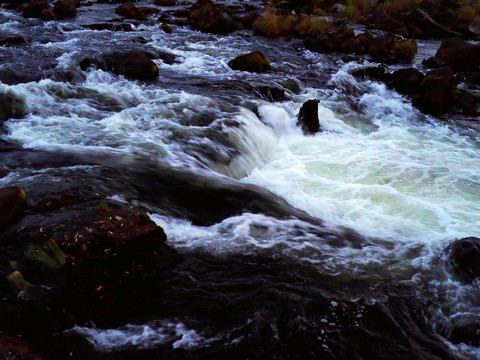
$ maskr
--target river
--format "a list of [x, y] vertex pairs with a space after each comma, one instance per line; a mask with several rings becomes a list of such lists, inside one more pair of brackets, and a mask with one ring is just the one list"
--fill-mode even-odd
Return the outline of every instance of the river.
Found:
[[[381, 83], [353, 77], [353, 71], [373, 64], [366, 60], [333, 53], [312, 53], [297, 39], [268, 40], [245, 30], [222, 36], [202, 33], [186, 27], [175, 27], [172, 34], [163, 33], [154, 19], [140, 24], [131, 32], [93, 31], [81, 26], [113, 18], [114, 5], [100, 4], [79, 8], [75, 20], [48, 22], [25, 18], [10, 10], [0, 9], [0, 32], [27, 37], [27, 44], [0, 48], [0, 72], [22, 74], [26, 81], [17, 84], [0, 82], [0, 92], [10, 92], [25, 100], [25, 118], [6, 120], [1, 136], [0, 186], [18, 185], [24, 188], [33, 202], [45, 193], [94, 192], [99, 196], [147, 208], [152, 219], [166, 230], [168, 242], [186, 258], [152, 285], [151, 295], [134, 317], [112, 329], [83, 323], [69, 330], [86, 338], [101, 352], [134, 351], [147, 352], [160, 347], [177, 359], [480, 359], [480, 348], [463, 342], [454, 334], [467, 327], [480, 328], [480, 291], [477, 283], [465, 284], [455, 278], [444, 250], [454, 239], [480, 235], [480, 137], [477, 130], [458, 126], [452, 121], [426, 116], [413, 107], [408, 100]], [[229, 189], [265, 189], [298, 210], [299, 216], [278, 216], [257, 212], [202, 214], [202, 203], [187, 203], [188, 212], [183, 213], [169, 187], [162, 187], [164, 177], [209, 190], [213, 199]], [[78, 64], [83, 58], [114, 50], [140, 49], [154, 54], [161, 73], [157, 81], [133, 81], [94, 68], [82, 73]], [[271, 61], [273, 70], [261, 75], [231, 70], [227, 64], [234, 56], [260, 49]], [[319, 99], [320, 134], [305, 136], [295, 122], [301, 104], [310, 99]], [[422, 58], [434, 55], [439, 41], [421, 41], [414, 65], [420, 68]], [[285, 99], [273, 103], [262, 95], [262, 86], [284, 89]]]

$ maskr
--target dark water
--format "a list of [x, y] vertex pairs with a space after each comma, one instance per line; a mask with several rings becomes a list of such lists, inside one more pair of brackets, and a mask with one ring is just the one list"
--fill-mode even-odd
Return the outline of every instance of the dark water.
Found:
[[[480, 234], [480, 156], [478, 132], [422, 115], [400, 96], [378, 83], [352, 78], [351, 71], [369, 65], [368, 58], [347, 59], [341, 54], [315, 54], [305, 50], [300, 39], [266, 40], [245, 31], [226, 36], [205, 34], [186, 28], [174, 27], [174, 34], [163, 34], [154, 18], [137, 26], [134, 32], [91, 31], [83, 26], [114, 18], [115, 5], [99, 4], [79, 9], [75, 20], [45, 23], [23, 18], [13, 11], [0, 10], [0, 26], [3, 36], [25, 36], [26, 44], [0, 47], [0, 92], [18, 97], [22, 116], [3, 123], [0, 157], [0, 186], [19, 185], [27, 191], [31, 205], [49, 196], [71, 195], [87, 199], [106, 199], [143, 206], [166, 232], [170, 243], [184, 256], [181, 262], [147, 283], [136, 299], [128, 301], [118, 318], [78, 324], [65, 332], [41, 337], [41, 345], [51, 358], [167, 359], [478, 359], [479, 284], [463, 284], [453, 275], [444, 250], [453, 239]], [[158, 81], [135, 82], [100, 70], [81, 71], [78, 63], [87, 56], [132, 49], [148, 51], [161, 69]], [[311, 98], [321, 99], [319, 116], [326, 133], [306, 138], [294, 124], [300, 104]], [[261, 75], [232, 71], [226, 64], [233, 56], [259, 49], [271, 60], [274, 70]], [[439, 42], [422, 42], [415, 64], [435, 52]], [[286, 98], [273, 104], [266, 87], [284, 90]], [[85, 355], [85, 342], [90, 344], [90, 353]]]

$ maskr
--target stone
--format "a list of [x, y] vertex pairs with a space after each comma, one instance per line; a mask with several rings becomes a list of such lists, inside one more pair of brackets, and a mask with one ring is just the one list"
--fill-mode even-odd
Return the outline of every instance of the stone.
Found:
[[26, 43], [27, 43], [27, 41], [24, 37], [20, 36], [9, 36], [1, 38], [0, 39], [0, 46], [13, 46], [22, 45]]
[[134, 6], [132, 2], [126, 2], [121, 5], [115, 9], [115, 13], [130, 19], [139, 20], [146, 20], [146, 16], [141, 10]]
[[456, 71], [478, 71], [480, 66], [480, 45], [473, 45], [461, 39], [455, 38], [451, 38], [443, 41], [436, 53], [435, 56], [445, 61]]
[[320, 126], [318, 116], [318, 106], [319, 100], [309, 100], [304, 103], [299, 111], [297, 125], [300, 125], [302, 129], [305, 134], [313, 134], [320, 131]]
[[405, 94], [411, 94], [420, 93], [421, 89], [420, 86], [424, 78], [423, 73], [413, 68], [408, 68], [402, 69], [396, 71], [389, 76], [388, 84], [400, 93]]
[[443, 114], [452, 108], [456, 101], [457, 97], [457, 86], [460, 80], [455, 74], [452, 68], [448, 66], [447, 66], [429, 71], [425, 76], [420, 85], [421, 89], [421, 96], [417, 99], [415, 99], [414, 104], [420, 107], [423, 112], [436, 115], [439, 115]]
[[11, 118], [16, 118], [16, 119], [24, 117], [26, 113], [26, 105], [23, 99], [9, 92], [5, 93], [0, 93], [0, 124], [5, 121]]
[[57, 16], [55, 12], [51, 9], [43, 9], [41, 12], [40, 18], [44, 21], [53, 21], [57, 19]]
[[175, 6], [177, 3], [177, 1], [175, 0], [155, 0], [155, 5], [160, 6]]
[[193, 4], [188, 15], [190, 21], [192, 26], [200, 31], [217, 34], [225, 34], [230, 33], [241, 28], [240, 24], [235, 21], [232, 16], [232, 12], [225, 5], [218, 5], [209, 0], [200, 0]]
[[166, 33], [169, 34], [173, 32], [172, 28], [171, 27], [171, 26], [166, 23], [164, 23], [161, 25], [161, 29]]
[[467, 237], [455, 241], [447, 247], [447, 253], [451, 263], [453, 270], [457, 276], [459, 276], [462, 280], [470, 282], [480, 277], [480, 238], [474, 237]]
[[59, 18], [68, 18], [75, 17], [76, 15], [77, 2], [74, 0], [60, 0], [55, 3], [54, 8], [55, 13], [57, 14]]
[[48, 1], [32, 1], [22, 10], [22, 15], [27, 18], [40, 18], [41, 16], [42, 10], [49, 9], [50, 7]]
[[228, 64], [231, 69], [236, 70], [244, 71], [261, 73], [271, 69], [270, 61], [259, 51], [255, 51], [247, 54], [241, 55], [230, 61]]
[[26, 204], [26, 194], [20, 187], [12, 186], [10, 187], [0, 188], [0, 231], [6, 227], [14, 221], [21, 217], [25, 208]]

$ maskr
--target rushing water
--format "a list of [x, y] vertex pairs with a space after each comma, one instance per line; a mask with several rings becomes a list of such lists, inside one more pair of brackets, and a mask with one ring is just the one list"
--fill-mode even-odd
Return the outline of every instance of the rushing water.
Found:
[[[8, 35], [22, 35], [28, 39], [27, 45], [0, 48], [1, 73], [21, 73], [29, 79], [19, 84], [0, 83], [0, 92], [10, 92], [25, 100], [26, 117], [5, 122], [2, 140], [23, 146], [0, 164], [0, 186], [21, 185], [36, 200], [44, 193], [86, 188], [106, 197], [139, 204], [149, 209], [152, 218], [165, 229], [170, 243], [185, 255], [186, 261], [159, 280], [139, 317], [114, 329], [99, 329], [81, 324], [70, 331], [90, 339], [98, 351], [168, 347], [179, 358], [231, 358], [414, 359], [480, 358], [480, 348], [454, 340], [452, 333], [466, 325], [479, 329], [480, 292], [477, 283], [466, 285], [455, 279], [446, 259], [445, 248], [453, 239], [480, 235], [480, 138], [476, 132], [425, 116], [384, 84], [353, 78], [352, 71], [370, 64], [363, 60], [348, 62], [339, 54], [315, 54], [304, 49], [300, 40], [265, 40], [247, 31], [221, 37], [175, 26], [173, 34], [164, 34], [155, 21], [138, 25], [135, 32], [90, 31], [80, 26], [113, 17], [112, 4], [81, 8], [75, 21], [44, 23], [25, 19], [12, 11], [0, 10], [1, 31]], [[226, 214], [209, 221], [197, 221], [165, 207], [159, 180], [168, 173], [177, 179], [216, 191], [221, 188], [250, 189], [252, 184], [270, 191], [309, 215], [294, 217], [283, 217], [260, 213]], [[158, 56], [160, 79], [148, 82], [133, 81], [93, 68], [83, 73], [77, 64], [84, 58], [110, 50], [140, 48]], [[273, 72], [254, 74], [230, 70], [227, 63], [233, 56], [259, 49], [272, 61]], [[303, 102], [319, 98], [319, 117], [323, 132], [306, 137], [296, 125], [296, 116]], [[273, 103], [261, 95], [263, 86], [283, 88], [286, 100]], [[434, 52], [438, 43], [421, 42], [420, 48], [425, 57]], [[175, 61], [160, 60], [164, 53], [174, 54]]]

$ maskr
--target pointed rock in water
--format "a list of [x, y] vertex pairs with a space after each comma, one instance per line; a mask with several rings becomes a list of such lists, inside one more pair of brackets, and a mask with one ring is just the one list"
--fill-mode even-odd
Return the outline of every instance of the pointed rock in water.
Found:
[[228, 64], [231, 69], [236, 70], [244, 71], [261, 73], [271, 69], [270, 60], [264, 56], [260, 51], [255, 51], [250, 53], [239, 56], [229, 62]]
[[455, 241], [450, 245], [448, 246], [447, 250], [453, 269], [458, 276], [464, 280], [468, 281], [472, 281], [475, 279], [480, 277], [480, 238], [472, 237], [467, 237]]
[[11, 186], [13, 187], [6, 187], [0, 189], [0, 230], [4, 228], [12, 222], [19, 218], [22, 214], [26, 204], [26, 195], [24, 191], [19, 187]]
[[320, 126], [318, 116], [318, 106], [319, 100], [309, 100], [303, 104], [299, 112], [298, 117], [297, 125], [301, 126], [304, 133], [307, 134], [313, 134], [320, 131]]

